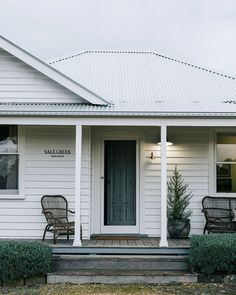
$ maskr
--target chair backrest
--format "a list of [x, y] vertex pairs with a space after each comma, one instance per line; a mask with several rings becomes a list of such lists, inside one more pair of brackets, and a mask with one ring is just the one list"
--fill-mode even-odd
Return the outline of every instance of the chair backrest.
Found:
[[207, 221], [216, 220], [221, 220], [224, 222], [229, 222], [231, 221], [233, 217], [233, 213], [232, 208], [233, 210], [235, 205], [236, 207], [236, 202], [235, 198], [223, 197], [212, 197], [208, 196], [203, 198], [202, 203], [203, 211], [205, 215]]
[[65, 197], [61, 195], [44, 195], [41, 199], [41, 206], [42, 204], [43, 213], [45, 216], [49, 224], [53, 224], [55, 221], [55, 219], [60, 220], [60, 222], [65, 223], [63, 222], [68, 222], [68, 203]]

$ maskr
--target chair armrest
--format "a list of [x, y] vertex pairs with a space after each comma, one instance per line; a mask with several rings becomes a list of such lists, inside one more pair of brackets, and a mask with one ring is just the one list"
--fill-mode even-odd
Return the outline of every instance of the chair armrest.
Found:
[[73, 213], [74, 213], [76, 212], [68, 209], [68, 212]]
[[56, 224], [64, 224], [60, 219], [60, 218], [55, 217], [50, 210], [45, 210], [44, 212], [45, 216], [49, 218], [51, 221], [50, 223], [53, 225]]
[[52, 212], [49, 210], [43, 210], [42, 213], [43, 214], [46, 216], [48, 216], [49, 214], [50, 218], [54, 218]]
[[223, 220], [217, 217], [215, 218], [211, 217], [213, 218], [210, 218], [209, 222], [212, 223], [210, 222], [215, 223], [217, 223], [222, 222], [220, 223], [225, 223]]
[[51, 211], [47, 210], [43, 210], [42, 213], [44, 214], [47, 221], [48, 225], [53, 226], [55, 219]]

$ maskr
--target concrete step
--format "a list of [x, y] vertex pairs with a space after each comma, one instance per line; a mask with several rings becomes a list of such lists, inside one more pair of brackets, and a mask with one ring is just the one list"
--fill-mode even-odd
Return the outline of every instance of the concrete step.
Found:
[[54, 256], [54, 269], [56, 272], [70, 270], [74, 271], [85, 270], [137, 270], [183, 270], [187, 271], [189, 268], [189, 264], [186, 256], [175, 256], [171, 255], [167, 256], [160, 255], [162, 256], [154, 255], [139, 256], [121, 255], [117, 256], [109, 255], [62, 255], [60, 256]]
[[51, 273], [47, 275], [47, 283], [55, 284], [56, 283], [69, 283], [76, 284], [91, 283], [114, 284], [121, 284], [138, 283], [153, 284], [162, 283], [160, 284], [169, 283], [194, 283], [198, 281], [198, 275], [189, 273], [184, 271], [173, 271], [135, 270], [82, 270], [78, 272], [70, 272], [72, 271]]
[[120, 247], [112, 246], [91, 246], [79, 247], [63, 246], [58, 244], [56, 245], [52, 245], [52, 251], [53, 255], [189, 255], [189, 246], [177, 247], [142, 247], [118, 246]]

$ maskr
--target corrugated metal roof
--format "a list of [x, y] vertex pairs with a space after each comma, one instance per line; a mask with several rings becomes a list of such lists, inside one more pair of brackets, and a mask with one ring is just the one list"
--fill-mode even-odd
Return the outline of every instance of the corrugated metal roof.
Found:
[[195, 111], [192, 111], [192, 105], [183, 105], [167, 104], [161, 103], [158, 110], [126, 111], [122, 110], [122, 111], [116, 109], [115, 106], [103, 106], [84, 104], [80, 104], [48, 103], [0, 103], [0, 115], [21, 115], [48, 116], [130, 116], [137, 117], [141, 116], [158, 117], [175, 117], [179, 116], [194, 117], [236, 117], [236, 111], [233, 110], [231, 104], [227, 104], [221, 105], [217, 104], [213, 106], [208, 104], [204, 105], [196, 104]]
[[[236, 82], [235, 78], [160, 55], [152, 52], [131, 52], [109, 51], [87, 51], [51, 63], [51, 65], [72, 79], [84, 85], [89, 89], [103, 97], [114, 104], [113, 111], [122, 112], [156, 112], [165, 111], [186, 113], [187, 112], [214, 112], [213, 109], [221, 114], [225, 108], [229, 109], [226, 102], [232, 102], [236, 101]], [[231, 103], [231, 112], [236, 111], [236, 105]]]

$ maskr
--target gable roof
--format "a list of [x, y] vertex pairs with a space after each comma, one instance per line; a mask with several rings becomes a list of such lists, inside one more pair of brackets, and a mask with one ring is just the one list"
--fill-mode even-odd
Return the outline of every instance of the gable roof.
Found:
[[82, 85], [79, 81], [75, 81], [69, 77], [66, 76], [62, 73], [57, 70], [46, 63], [37, 58], [0, 35], [0, 48], [1, 48], [8, 52], [32, 67], [45, 75], [58, 83], [74, 93], [85, 99], [89, 103], [99, 105], [108, 105], [109, 103], [104, 99], [92, 91], [87, 88], [87, 87]]
[[115, 112], [177, 112], [220, 112], [227, 111], [236, 112], [236, 78], [187, 63], [176, 60], [153, 52], [107, 51], [86, 51], [81, 53], [49, 63], [55, 68], [76, 81], [80, 81], [84, 85], [101, 96], [114, 105], [113, 110]]

